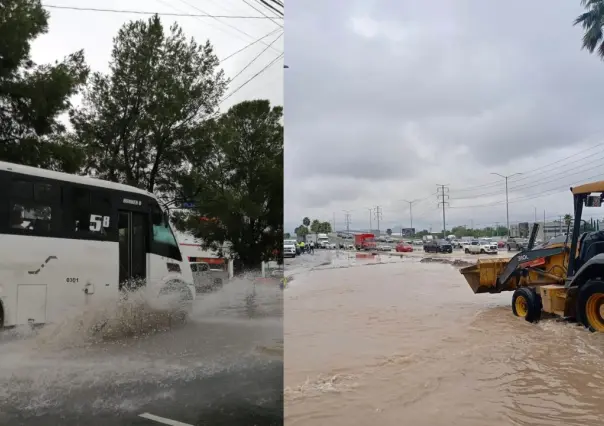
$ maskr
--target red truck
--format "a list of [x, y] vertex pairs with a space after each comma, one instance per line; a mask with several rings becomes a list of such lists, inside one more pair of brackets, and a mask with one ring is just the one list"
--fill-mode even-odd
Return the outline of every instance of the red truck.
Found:
[[355, 246], [357, 250], [365, 250], [367, 251], [376, 249], [375, 235], [370, 233], [365, 233], [363, 234], [355, 234]]

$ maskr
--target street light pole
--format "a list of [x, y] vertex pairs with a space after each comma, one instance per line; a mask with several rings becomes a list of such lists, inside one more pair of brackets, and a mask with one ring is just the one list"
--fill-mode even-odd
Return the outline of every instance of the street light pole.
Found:
[[491, 174], [499, 176], [505, 179], [505, 183], [506, 205], [506, 215], [507, 233], [508, 239], [510, 235], [509, 213], [509, 209], [508, 190], [508, 179], [512, 177], [517, 175], [521, 175], [523, 173], [515, 173], [511, 175], [506, 176], [498, 173], [494, 173], [492, 172]]

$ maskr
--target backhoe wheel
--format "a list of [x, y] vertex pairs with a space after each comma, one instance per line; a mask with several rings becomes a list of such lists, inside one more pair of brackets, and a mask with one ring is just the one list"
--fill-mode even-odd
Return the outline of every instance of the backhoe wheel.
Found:
[[533, 288], [523, 287], [515, 291], [512, 298], [512, 307], [514, 315], [523, 318], [527, 321], [533, 323], [537, 322], [541, 319], [542, 305], [541, 299], [540, 297]]
[[604, 282], [599, 280], [588, 280], [579, 290], [577, 297], [577, 320], [593, 332], [604, 332]]

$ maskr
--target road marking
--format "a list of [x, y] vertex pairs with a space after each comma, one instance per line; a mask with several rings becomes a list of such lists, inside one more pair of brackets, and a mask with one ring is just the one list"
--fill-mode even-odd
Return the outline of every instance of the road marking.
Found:
[[153, 415], [149, 413], [144, 413], [139, 415], [139, 417], [140, 417], [154, 421], [160, 423], [167, 425], [174, 426], [195, 426], [193, 425], [166, 418], [158, 416]]

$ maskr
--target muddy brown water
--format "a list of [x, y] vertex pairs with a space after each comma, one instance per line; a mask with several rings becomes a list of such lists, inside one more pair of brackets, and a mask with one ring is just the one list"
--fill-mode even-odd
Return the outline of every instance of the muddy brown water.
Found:
[[496, 295], [474, 295], [455, 266], [408, 259], [389, 264], [318, 270], [299, 276], [285, 292], [285, 424], [289, 426], [340, 425], [351, 426], [411, 424], [415, 426], [463, 425], [471, 426], [604, 425], [604, 335], [592, 334], [577, 325], [551, 320], [530, 324], [513, 316], [510, 307], [511, 293]]

